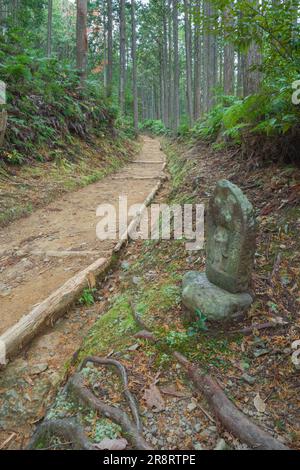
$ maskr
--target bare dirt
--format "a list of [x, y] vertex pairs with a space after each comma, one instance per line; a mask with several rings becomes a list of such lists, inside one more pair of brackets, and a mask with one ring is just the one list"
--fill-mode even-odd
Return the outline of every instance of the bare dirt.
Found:
[[61, 199], [35, 212], [28, 217], [15, 222], [0, 231], [0, 334], [16, 323], [23, 316], [71, 277], [97, 259], [106, 256], [113, 248], [115, 241], [99, 241], [96, 236], [96, 226], [99, 219], [95, 216], [98, 205], [106, 203], [112, 204], [117, 208], [120, 195], [128, 197], [128, 206], [143, 202], [161, 175], [164, 158], [158, 141], [145, 136], [143, 149], [134, 161], [115, 174], [76, 192], [63, 195]]

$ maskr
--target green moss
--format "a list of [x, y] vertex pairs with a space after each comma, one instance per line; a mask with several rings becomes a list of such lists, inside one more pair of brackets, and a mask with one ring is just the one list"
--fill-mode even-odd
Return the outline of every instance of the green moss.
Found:
[[121, 296], [116, 299], [114, 306], [98, 319], [89, 332], [84, 341], [79, 357], [80, 361], [81, 360], [88, 355], [98, 354], [96, 355], [106, 354], [112, 349], [119, 350], [123, 349], [130, 341], [132, 336], [138, 329], [131, 313], [131, 308], [127, 296]]

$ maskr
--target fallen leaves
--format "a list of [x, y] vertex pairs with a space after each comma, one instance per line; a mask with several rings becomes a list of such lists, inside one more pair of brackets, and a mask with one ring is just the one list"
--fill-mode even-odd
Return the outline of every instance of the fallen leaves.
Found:
[[165, 402], [160, 392], [159, 388], [155, 384], [151, 384], [149, 388], [150, 389], [145, 390], [144, 397], [144, 401], [145, 399], [148, 408], [152, 410], [154, 407], [154, 411], [157, 412], [163, 411], [165, 408]]

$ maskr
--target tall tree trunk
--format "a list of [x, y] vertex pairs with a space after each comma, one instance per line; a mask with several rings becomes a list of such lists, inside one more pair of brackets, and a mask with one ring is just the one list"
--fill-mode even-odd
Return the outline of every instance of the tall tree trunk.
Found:
[[169, 92], [170, 90], [168, 84], [168, 48], [167, 25], [167, 14], [165, 2], [163, 2], [163, 31], [162, 60], [162, 77], [163, 83], [164, 103], [162, 111], [163, 117], [164, 126], [168, 126], [169, 120], [168, 106], [169, 98]]
[[194, 120], [200, 119], [201, 111], [201, 73], [202, 69], [201, 64], [201, 33], [200, 18], [201, 4], [201, 0], [196, 0], [196, 18], [194, 28]]
[[125, 0], [120, 0], [120, 72], [119, 95], [119, 99], [120, 111], [123, 116], [125, 113], [125, 97], [126, 75], [126, 22], [125, 9], [126, 7]]
[[[250, 45], [248, 50], [245, 56], [244, 64], [243, 83], [243, 88], [244, 96], [257, 93], [259, 91], [261, 83], [262, 75], [258, 68], [261, 64], [262, 59], [261, 50], [260, 46], [256, 43], [254, 39]], [[258, 0], [249, 0], [255, 7], [258, 5]]]
[[227, 95], [234, 95], [234, 49], [233, 45], [228, 41], [230, 41], [230, 37], [226, 30], [226, 26], [232, 26], [233, 20], [230, 16], [228, 9], [226, 9], [224, 13], [224, 23], [225, 29], [224, 38], [225, 42], [224, 51], [224, 93]]
[[48, 0], [48, 15], [47, 34], [47, 56], [50, 57], [51, 57], [52, 53], [52, 33], [53, 13], [53, 0]]
[[245, 58], [245, 62], [244, 77], [243, 84], [244, 96], [248, 96], [248, 95], [257, 93], [259, 91], [261, 82], [261, 72], [257, 69], [261, 63], [261, 51], [259, 45], [254, 42], [252, 42], [248, 50]]
[[179, 127], [179, 57], [178, 34], [178, 0], [173, 0], [173, 41], [174, 61], [174, 65], [173, 63], [174, 70], [173, 74], [174, 78], [174, 85], [173, 89], [174, 94], [173, 99], [173, 129], [176, 134]]
[[173, 72], [173, 49], [172, 44], [173, 46], [172, 35], [173, 32], [172, 27], [172, 0], [168, 0], [167, 20], [168, 22], [168, 127], [171, 129], [173, 125], [173, 96], [174, 91]]
[[131, 11], [132, 33], [132, 82], [133, 104], [134, 127], [136, 135], [138, 132], [138, 97], [137, 76], [137, 70], [136, 51], [137, 47], [136, 28], [136, 19], [135, 4], [135, 0], [131, 0]]
[[216, 45], [216, 39], [215, 35], [212, 31], [213, 25], [212, 16], [213, 18], [214, 11], [210, 0], [204, 0], [204, 16], [206, 20], [205, 30], [204, 35], [204, 58], [205, 84], [205, 111], [207, 112], [211, 110], [215, 103], [215, 88], [217, 80], [217, 68]]
[[113, 27], [112, 4], [112, 0], [107, 0], [107, 96], [110, 97], [112, 93], [113, 68]]
[[77, 0], [77, 24], [76, 28], [77, 44], [77, 68], [79, 72], [82, 85], [84, 83], [87, 77], [88, 51], [87, 23], [87, 0]]
[[184, 5], [185, 27], [185, 39], [186, 61], [186, 87], [187, 109], [187, 113], [189, 121], [191, 127], [193, 120], [193, 107], [192, 84], [192, 62], [191, 39], [191, 35], [190, 4], [190, 0], [184, 0]]

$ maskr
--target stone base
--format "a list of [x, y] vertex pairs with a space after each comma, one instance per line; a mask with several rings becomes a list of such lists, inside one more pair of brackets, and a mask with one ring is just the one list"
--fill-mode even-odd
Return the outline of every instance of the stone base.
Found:
[[183, 290], [182, 299], [185, 307], [194, 314], [198, 308], [205, 316], [209, 321], [220, 321], [229, 318], [234, 314], [245, 310], [252, 304], [253, 300], [249, 293], [232, 294], [211, 283], [207, 278], [205, 273], [193, 272], [188, 272], [183, 279]]

